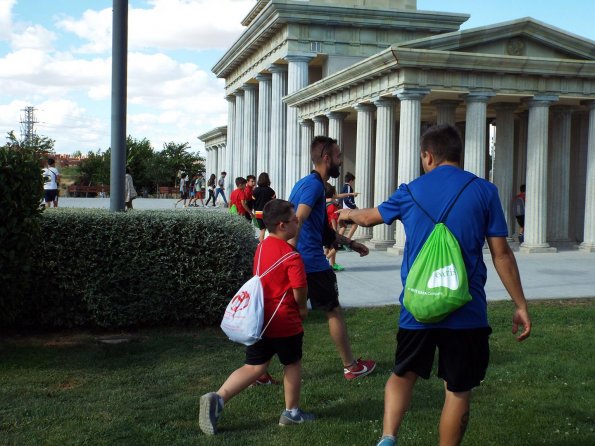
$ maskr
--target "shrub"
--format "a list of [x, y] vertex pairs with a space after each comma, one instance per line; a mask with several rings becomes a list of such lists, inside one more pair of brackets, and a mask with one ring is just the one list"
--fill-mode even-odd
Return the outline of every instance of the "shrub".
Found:
[[0, 296], [0, 320], [12, 320], [19, 312], [23, 301], [29, 293], [28, 282], [23, 282], [22, 277], [31, 274], [35, 248], [39, 241], [39, 219], [40, 213], [39, 206], [43, 191], [43, 181], [39, 164], [39, 155], [34, 149], [5, 147], [0, 147], [0, 281], [2, 288]]
[[117, 213], [100, 210], [53, 209], [43, 214], [41, 226], [44, 237], [38, 257], [38, 270], [28, 312], [21, 318], [25, 325], [39, 324], [44, 327], [66, 327], [80, 325], [93, 325], [107, 328], [141, 326], [188, 324], [206, 325], [219, 323], [223, 309], [231, 296], [251, 274], [252, 260], [256, 244], [253, 228], [242, 219], [215, 212], [182, 212], [152, 211]]

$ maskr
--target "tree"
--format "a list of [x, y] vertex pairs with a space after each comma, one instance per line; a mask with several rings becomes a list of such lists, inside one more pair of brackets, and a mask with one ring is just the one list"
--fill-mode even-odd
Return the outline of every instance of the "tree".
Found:
[[19, 140], [16, 136], [13, 129], [8, 132], [6, 137], [7, 141], [4, 147], [11, 149], [30, 149], [41, 157], [54, 152], [55, 140], [45, 136], [34, 135], [32, 139], [31, 144], [27, 144], [25, 140]]

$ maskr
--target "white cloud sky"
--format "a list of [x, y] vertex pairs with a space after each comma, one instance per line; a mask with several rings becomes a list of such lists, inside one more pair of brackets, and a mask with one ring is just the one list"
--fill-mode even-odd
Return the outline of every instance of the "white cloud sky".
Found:
[[[110, 142], [111, 48], [112, 8], [87, 10], [77, 15], [67, 11], [55, 11], [47, 21], [36, 23], [10, 13], [18, 5], [16, 0], [0, 0], [0, 39], [9, 42], [10, 50], [0, 53], [0, 136], [13, 129], [19, 135], [21, 111], [26, 106], [36, 107], [37, 133], [56, 140], [56, 151], [64, 153], [108, 148]], [[202, 146], [197, 136], [215, 127], [226, 124], [227, 104], [223, 98], [224, 82], [200, 65], [200, 51], [227, 48], [242, 33], [241, 21], [254, 5], [255, 0], [153, 0], [144, 8], [129, 8], [128, 96], [129, 110], [127, 121], [127, 132], [137, 138], [148, 138], [158, 150], [166, 141], [189, 142], [195, 151]], [[175, 60], [178, 50], [195, 51], [197, 63]], [[22, 4], [33, 4], [35, 0], [18, 0]]]

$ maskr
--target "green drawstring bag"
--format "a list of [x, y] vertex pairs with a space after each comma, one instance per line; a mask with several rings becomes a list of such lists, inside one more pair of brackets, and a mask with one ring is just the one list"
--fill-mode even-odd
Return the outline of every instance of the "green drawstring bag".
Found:
[[435, 221], [415, 199], [409, 190], [407, 189], [416, 205], [434, 222], [435, 226], [414, 261], [409, 271], [405, 285], [403, 304], [419, 323], [435, 323], [440, 321], [457, 309], [472, 300], [469, 290], [467, 273], [459, 243], [452, 233], [444, 223], [450, 211], [463, 191], [476, 177], [474, 176], [468, 181], [455, 198], [439, 221]]
[[238, 213], [238, 212], [237, 208], [235, 204], [232, 204], [230, 208], [229, 206], [229, 211], [227, 211], [231, 214], [237, 215]]

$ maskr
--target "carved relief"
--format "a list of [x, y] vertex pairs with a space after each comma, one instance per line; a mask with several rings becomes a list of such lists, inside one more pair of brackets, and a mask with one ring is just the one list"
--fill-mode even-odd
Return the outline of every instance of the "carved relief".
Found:
[[507, 48], [507, 53], [512, 56], [521, 56], [525, 55], [525, 43], [520, 37], [515, 37], [508, 40], [506, 48]]

